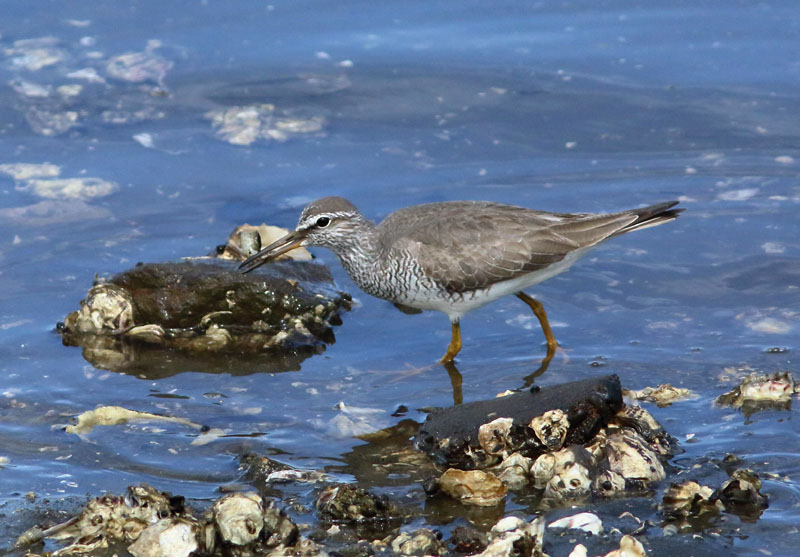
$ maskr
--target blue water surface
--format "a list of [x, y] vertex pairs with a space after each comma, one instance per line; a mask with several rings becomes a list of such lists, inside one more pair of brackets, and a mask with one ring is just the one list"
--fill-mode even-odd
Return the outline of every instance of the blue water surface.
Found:
[[[442, 313], [409, 316], [357, 290], [330, 252], [313, 251], [358, 303], [336, 330], [336, 343], [292, 372], [254, 375], [187, 373], [152, 379], [94, 369], [76, 348], [63, 346], [53, 327], [83, 299], [95, 275], [110, 276], [141, 261], [158, 262], [211, 252], [238, 224], [263, 222], [292, 228], [305, 202], [327, 195], [345, 195], [376, 221], [402, 206], [439, 200], [484, 199], [562, 212], [605, 212], [675, 199], [687, 210], [675, 223], [616, 239], [591, 253], [570, 271], [531, 290], [545, 304], [562, 350], [538, 383], [544, 385], [614, 372], [629, 389], [668, 383], [693, 390], [697, 398], [651, 412], [681, 441], [687, 441], [677, 467], [684, 472], [699, 464], [708, 483], [718, 485], [726, 475], [708, 472], [708, 462], [734, 452], [761, 476], [771, 505], [757, 522], [738, 524], [722, 545], [741, 554], [790, 555], [798, 542], [800, 437], [793, 423], [797, 409], [744, 415], [712, 405], [740, 370], [794, 371], [800, 318], [799, 176], [800, 160], [800, 26], [796, 2], [645, 2], [616, 1], [528, 2], [127, 2], [6, 2], [0, 22], [0, 164], [56, 165], [58, 178], [79, 180], [79, 190], [37, 188], [29, 179], [0, 172], [0, 442], [2, 501], [10, 509], [32, 490], [41, 498], [95, 495], [142, 481], [197, 499], [213, 499], [220, 485], [238, 479], [237, 457], [241, 452], [279, 450], [295, 466], [317, 470], [337, 464], [360, 441], [332, 427], [339, 404], [370, 410], [375, 428], [395, 424], [394, 409], [405, 403], [414, 419], [425, 419], [418, 408], [453, 404], [450, 377], [436, 362], [449, 342], [450, 328]], [[528, 308], [510, 296], [463, 318], [464, 348], [458, 360], [465, 400], [483, 399], [519, 385], [544, 354], [542, 334]], [[208, 114], [219, 109], [267, 105], [281, 118], [320, 123], [319, 129], [235, 145], [215, 132]], [[73, 417], [102, 404], [182, 417], [226, 432], [210, 444], [192, 445], [197, 433], [175, 425], [141, 424], [101, 428], [82, 438], [63, 431]], [[125, 75], [108, 67], [138, 61]], [[98, 182], [109, 191], [89, 192]]]

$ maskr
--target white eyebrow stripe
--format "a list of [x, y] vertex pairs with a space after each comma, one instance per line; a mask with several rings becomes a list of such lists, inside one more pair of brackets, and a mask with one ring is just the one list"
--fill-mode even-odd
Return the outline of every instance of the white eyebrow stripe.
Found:
[[339, 218], [345, 217], [351, 215], [351, 213], [343, 212], [336, 212], [332, 213], [320, 213], [315, 215], [311, 215], [303, 219], [302, 224], [298, 225], [298, 230], [301, 229], [305, 230], [315, 226], [317, 220], [322, 217], [326, 217], [332, 220]]

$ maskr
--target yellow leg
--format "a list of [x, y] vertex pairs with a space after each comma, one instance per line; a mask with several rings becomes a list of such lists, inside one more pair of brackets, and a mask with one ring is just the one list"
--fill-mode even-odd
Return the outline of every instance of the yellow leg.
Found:
[[558, 344], [552, 332], [546, 313], [542, 304], [538, 301], [523, 292], [519, 292], [515, 295], [529, 306], [538, 319], [547, 342], [547, 352], [538, 370], [526, 378], [526, 388], [531, 383], [534, 378], [542, 373], [546, 370], [555, 354]]
[[452, 362], [461, 349], [462, 345], [460, 331], [460, 321], [453, 321], [451, 324], [452, 334], [451, 341], [445, 354], [440, 361], [442, 363]]
[[516, 296], [528, 305], [539, 320], [541, 327], [546, 339], [548, 347], [548, 353], [555, 352], [558, 344], [554, 337], [543, 305], [537, 300], [522, 292], [518, 292]]

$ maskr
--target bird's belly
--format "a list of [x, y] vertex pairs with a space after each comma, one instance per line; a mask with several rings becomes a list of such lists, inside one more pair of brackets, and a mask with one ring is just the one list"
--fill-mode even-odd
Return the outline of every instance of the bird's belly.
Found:
[[400, 301], [403, 305], [422, 310], [438, 310], [448, 315], [451, 320], [458, 319], [469, 311], [476, 309], [507, 295], [514, 294], [534, 285], [542, 282], [565, 271], [590, 248], [572, 251], [563, 259], [544, 268], [512, 279], [495, 283], [486, 288], [454, 293], [440, 291], [429, 297], [416, 296]]

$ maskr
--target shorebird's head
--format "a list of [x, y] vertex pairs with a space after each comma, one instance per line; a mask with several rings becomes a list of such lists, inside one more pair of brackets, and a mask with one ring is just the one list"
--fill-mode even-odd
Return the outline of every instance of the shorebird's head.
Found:
[[338, 253], [359, 239], [358, 229], [372, 224], [365, 219], [354, 205], [344, 198], [333, 196], [323, 198], [308, 204], [302, 212], [296, 229], [247, 259], [240, 266], [240, 270], [245, 273], [289, 251], [301, 246], [324, 246]]

